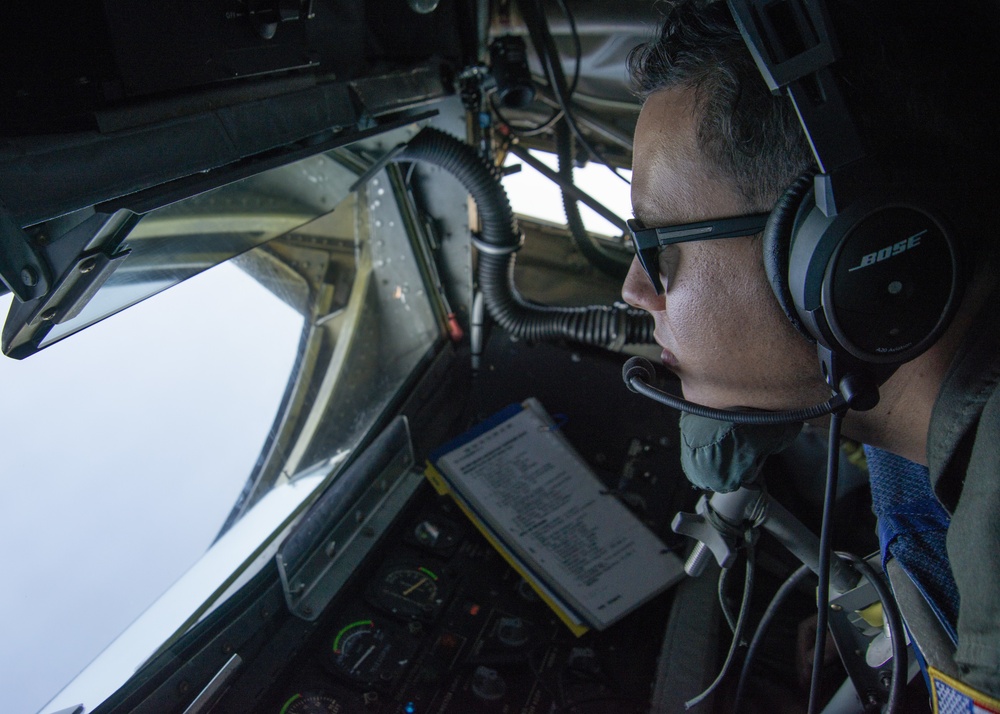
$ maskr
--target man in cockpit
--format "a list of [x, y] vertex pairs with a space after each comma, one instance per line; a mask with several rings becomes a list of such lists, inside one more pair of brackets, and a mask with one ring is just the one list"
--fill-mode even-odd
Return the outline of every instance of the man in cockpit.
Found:
[[[1000, 329], [997, 312], [996, 201], [990, 199], [997, 173], [995, 21], [989, 8], [941, 3], [833, 2], [830, 9], [842, 44], [842, 59], [832, 65], [866, 142], [893, 171], [960, 198], [959, 237], [968, 271], [963, 274], [964, 296], [942, 335], [924, 352], [902, 365], [880, 386], [880, 401], [871, 411], [848, 411], [843, 434], [868, 446], [876, 510], [887, 558], [905, 559], [884, 540], [900, 537], [912, 562], [903, 565], [956, 645], [950, 672], [994, 706], [1000, 696], [1000, 460]], [[658, 38], [632, 52], [628, 71], [645, 101], [635, 131], [631, 202], [640, 229], [770, 212], [797, 178], [817, 165], [789, 99], [770, 93], [725, 4], [681, 1], [670, 6]], [[797, 316], [778, 303], [766, 267], [759, 233], [717, 240], [683, 242], [661, 247], [649, 271], [635, 259], [622, 289], [625, 301], [652, 314], [664, 365], [681, 379], [685, 399], [716, 407], [738, 406], [774, 410], [801, 408], [830, 398], [813, 340], [793, 324]], [[927, 510], [908, 522], [898, 509], [907, 498]], [[894, 481], [886, 491], [880, 468]], [[899, 533], [881, 526], [902, 522]]]

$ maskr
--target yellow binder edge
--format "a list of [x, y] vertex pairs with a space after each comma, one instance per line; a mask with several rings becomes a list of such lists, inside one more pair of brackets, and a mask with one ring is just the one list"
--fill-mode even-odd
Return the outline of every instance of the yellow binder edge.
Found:
[[544, 601], [577, 638], [585, 633], [590, 629], [585, 625], [574, 621], [571, 617], [540, 585], [536, 583], [532, 575], [522, 566], [514, 555], [494, 537], [490, 530], [453, 491], [447, 481], [431, 462], [427, 460], [424, 474], [439, 495], [449, 495], [467, 517], [494, 548], [503, 558], [532, 588], [543, 602]]

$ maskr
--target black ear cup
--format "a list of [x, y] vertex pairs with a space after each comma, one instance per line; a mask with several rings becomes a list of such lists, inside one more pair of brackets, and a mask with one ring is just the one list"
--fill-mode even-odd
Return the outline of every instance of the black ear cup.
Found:
[[929, 196], [918, 193], [914, 187], [884, 187], [853, 199], [838, 212], [828, 215], [815, 204], [814, 192], [807, 195], [795, 218], [788, 253], [787, 284], [792, 306], [803, 326], [823, 345], [842, 358], [859, 365], [888, 367], [912, 360], [933, 344], [948, 326], [962, 295], [960, 252], [954, 232]]
[[814, 337], [803, 324], [794, 305], [788, 282], [789, 253], [796, 217], [806, 198], [812, 190], [814, 171], [810, 170], [800, 176], [789, 186], [778, 200], [769, 217], [763, 233], [763, 258], [765, 270], [773, 292], [782, 310], [796, 330], [812, 342], [816, 341]]
[[913, 188], [885, 187], [883, 181], [855, 182], [863, 186], [883, 186], [880, 190], [863, 191], [838, 212], [828, 215], [816, 205], [816, 176], [811, 172], [801, 175], [779, 199], [763, 232], [763, 257], [766, 273], [781, 309], [799, 332], [838, 356], [842, 365], [854, 369], [873, 369], [884, 380], [897, 365], [913, 359], [933, 344], [947, 327], [961, 299], [963, 283], [959, 248], [955, 234], [928, 195]]

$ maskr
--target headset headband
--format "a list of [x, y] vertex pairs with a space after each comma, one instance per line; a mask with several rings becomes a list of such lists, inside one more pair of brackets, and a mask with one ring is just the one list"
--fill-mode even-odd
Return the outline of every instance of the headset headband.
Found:
[[808, 185], [792, 184], [773, 212], [764, 234], [765, 270], [780, 305], [801, 332], [816, 341], [824, 376], [834, 389], [846, 373], [862, 373], [881, 384], [897, 366], [914, 358], [934, 343], [948, 326], [962, 296], [961, 257], [956, 234], [938, 196], [925, 185], [897, 178], [868, 151], [831, 67], [840, 54], [825, 0], [726, 0], [742, 37], [770, 91], [790, 98], [820, 171]]
[[834, 195], [834, 175], [866, 156], [865, 147], [830, 66], [839, 56], [839, 48], [824, 0], [726, 0], [746, 44], [772, 93], [786, 92], [792, 102], [821, 173], [817, 178], [816, 204], [828, 217], [836, 214], [839, 207]]

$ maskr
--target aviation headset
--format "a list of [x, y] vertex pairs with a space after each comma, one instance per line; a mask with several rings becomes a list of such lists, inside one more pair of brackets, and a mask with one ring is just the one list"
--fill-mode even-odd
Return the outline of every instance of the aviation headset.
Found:
[[820, 170], [798, 178], [777, 202], [764, 232], [764, 261], [768, 277], [779, 304], [797, 330], [816, 343], [824, 376], [834, 390], [842, 393], [841, 382], [848, 373], [864, 384], [863, 393], [850, 401], [852, 409], [869, 409], [878, 402], [878, 387], [902, 364], [925, 352], [946, 330], [961, 300], [964, 279], [959, 239], [943, 210], [935, 204], [943, 191], [931, 192], [915, 183], [902, 183], [868, 154], [830, 67], [839, 52], [824, 0], [728, 0], [729, 8], [758, 67], [773, 94], [784, 91], [791, 98]]

